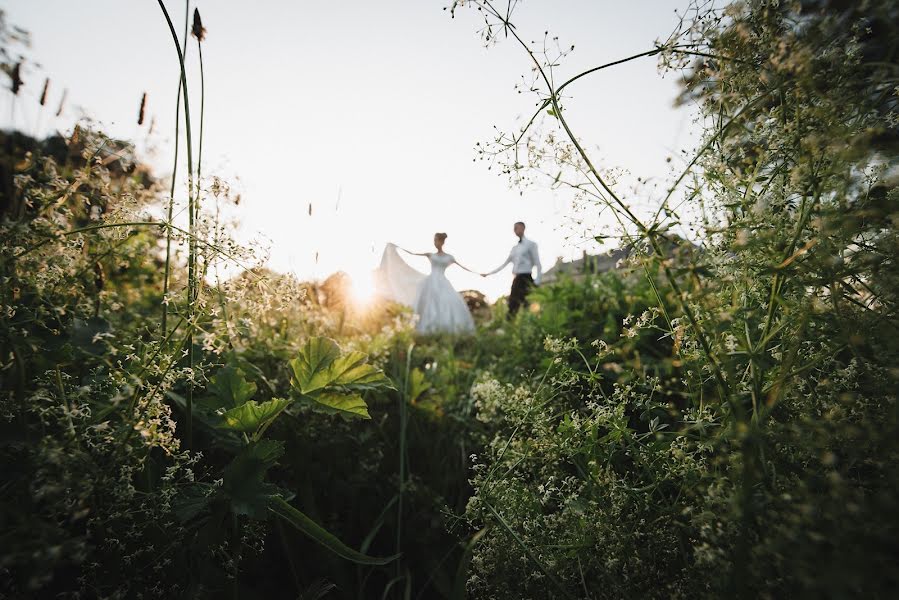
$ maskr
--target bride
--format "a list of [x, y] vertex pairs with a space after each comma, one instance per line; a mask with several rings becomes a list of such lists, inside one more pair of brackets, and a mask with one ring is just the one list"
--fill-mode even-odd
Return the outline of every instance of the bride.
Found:
[[[447, 233], [435, 233], [434, 242], [437, 252], [414, 253], [391, 244], [386, 245], [379, 268], [375, 272], [375, 282], [379, 292], [387, 298], [412, 307], [419, 319], [415, 329], [420, 333], [469, 333], [474, 331], [474, 323], [466, 303], [445, 276], [446, 269], [454, 263], [468, 272], [475, 273], [458, 263], [453, 256], [443, 251], [444, 244], [447, 237]], [[427, 276], [408, 265], [398, 253], [398, 249], [416, 256], [428, 256], [432, 271]]]

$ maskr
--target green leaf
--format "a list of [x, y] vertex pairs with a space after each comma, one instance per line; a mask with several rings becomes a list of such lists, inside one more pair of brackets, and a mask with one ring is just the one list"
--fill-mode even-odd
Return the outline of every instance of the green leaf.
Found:
[[292, 401], [279, 398], [275, 398], [264, 402], [249, 401], [237, 407], [227, 411], [222, 416], [223, 421], [219, 426], [220, 428], [246, 432], [255, 432], [276, 418]]
[[410, 373], [408, 382], [407, 383], [407, 395], [410, 403], [414, 403], [430, 388], [430, 384], [426, 381], [424, 372], [417, 368], [414, 368]]
[[214, 497], [212, 485], [204, 483], [196, 483], [193, 485], [189, 486], [180, 494], [175, 498], [172, 504], [173, 511], [176, 517], [183, 523], [192, 519], [207, 507]]
[[390, 381], [382, 371], [367, 363], [368, 356], [364, 353], [355, 351], [342, 355], [335, 341], [325, 338], [312, 338], [306, 344], [297, 357], [289, 362], [292, 372], [291, 385], [305, 395], [311, 394], [330, 386], [340, 386], [356, 390], [364, 390], [393, 387]]
[[318, 337], [309, 339], [297, 357], [289, 362], [292, 372], [291, 384], [305, 394], [321, 389], [330, 383], [328, 368], [340, 355], [340, 349], [332, 339]]
[[355, 418], [370, 419], [366, 404], [363, 398], [357, 393], [325, 392], [311, 396], [305, 396], [306, 399], [315, 403], [325, 412], [336, 414], [349, 418]]
[[210, 388], [215, 394], [221, 402], [221, 406], [228, 408], [233, 408], [241, 405], [248, 401], [257, 391], [257, 387], [256, 383], [247, 381], [244, 377], [244, 373], [238, 368], [231, 366], [226, 366], [219, 371], [215, 376], [211, 378], [212, 384]]
[[361, 352], [354, 351], [336, 359], [328, 368], [328, 376], [332, 385], [339, 385], [357, 389], [374, 389], [380, 387], [392, 387], [391, 382], [382, 371], [367, 363], [368, 355]]
[[261, 440], [244, 447], [241, 451], [224, 470], [222, 492], [229, 498], [233, 512], [259, 519], [265, 518], [268, 513], [268, 504], [271, 498], [281, 493], [278, 487], [264, 481], [266, 473], [283, 453], [283, 443], [272, 440]]
[[292, 506], [285, 500], [278, 495], [269, 499], [268, 509], [271, 513], [280, 517], [310, 538], [342, 558], [359, 564], [372, 565], [385, 565], [396, 559], [399, 555], [381, 558], [372, 557], [361, 553], [347, 546], [336, 537], [300, 511]]

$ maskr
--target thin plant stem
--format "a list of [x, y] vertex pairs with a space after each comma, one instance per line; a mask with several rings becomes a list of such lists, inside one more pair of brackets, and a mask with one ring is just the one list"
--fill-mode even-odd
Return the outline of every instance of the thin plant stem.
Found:
[[[173, 24], [162, 0], [157, 0], [168, 25], [178, 56], [180, 66], [184, 105], [188, 179], [189, 242], [187, 306], [188, 320], [192, 322], [194, 309], [196, 284], [195, 279], [197, 243], [195, 237], [195, 223], [192, 140], [191, 133], [191, 122], [189, 104], [189, 97], [184, 58]], [[192, 376], [188, 392], [186, 413], [186, 445], [189, 450], [192, 446], [192, 402], [193, 380]], [[192, 329], [188, 333], [187, 345], [188, 349], [188, 365], [192, 371], [194, 364]]]
[[[180, 128], [180, 111], [182, 88], [182, 81], [179, 75], [176, 101], [174, 158], [170, 192], [167, 210], [167, 223], [172, 224], [174, 199], [179, 154]], [[166, 298], [169, 290], [172, 229], [169, 225], [166, 236], [166, 252], [163, 287], [162, 328], [163, 337], [166, 335], [167, 327], [168, 305]], [[185, 13], [183, 47], [183, 52], [186, 56], [187, 44], [187, 37], [190, 0], [185, 0]]]
[[[403, 503], [403, 496], [406, 480], [406, 449], [407, 399], [411, 369], [411, 363], [414, 344], [410, 344], [407, 350], [407, 354], [403, 387], [399, 400], [400, 423], [399, 458], [399, 482], [397, 514], [396, 554], [401, 553], [402, 535]], [[397, 561], [397, 577], [401, 576], [401, 564]]]
[[198, 38], [198, 48], [200, 72], [200, 113], [199, 136], [198, 147], [197, 170], [197, 204], [196, 209], [199, 216], [199, 199], [200, 189], [202, 185], [201, 172], [204, 133], [205, 81], [203, 60], [202, 51], [202, 42]]
[[522, 39], [504, 16], [495, 9], [489, 0], [484, 0], [483, 5], [496, 17], [503, 21], [506, 28], [529, 56], [547, 89], [554, 114], [579, 155], [596, 181], [612, 200], [611, 204], [623, 212], [629, 222], [636, 227], [648, 240], [654, 252], [660, 259], [665, 277], [675, 294], [681, 309], [695, 331], [703, 353], [711, 364], [713, 375], [722, 397], [738, 415], [742, 414], [741, 407], [733, 401], [719, 363], [713, 353], [705, 333], [692, 309], [685, 300], [679, 284], [665, 261], [665, 254], [658, 239], [658, 233], [654, 227], [647, 227], [612, 189], [601, 175], [571, 129], [563, 115], [558, 100], [558, 92], [551, 78], [526, 42]]
[[494, 516], [502, 527], [522, 549], [526, 555], [534, 564], [548, 579], [565, 598], [575, 598], [571, 594], [535, 555], [516, 532], [512, 529], [490, 502], [485, 501], [482, 502]]

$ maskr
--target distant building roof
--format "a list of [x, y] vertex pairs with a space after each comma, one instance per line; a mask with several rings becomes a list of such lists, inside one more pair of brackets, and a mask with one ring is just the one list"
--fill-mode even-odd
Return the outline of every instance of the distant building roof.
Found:
[[543, 282], [551, 282], [557, 279], [563, 274], [576, 278], [584, 275], [602, 273], [618, 268], [620, 260], [627, 258], [630, 254], [630, 248], [612, 250], [606, 254], [591, 255], [584, 251], [582, 258], [571, 261], [565, 261], [559, 257], [555, 264], [543, 274]]

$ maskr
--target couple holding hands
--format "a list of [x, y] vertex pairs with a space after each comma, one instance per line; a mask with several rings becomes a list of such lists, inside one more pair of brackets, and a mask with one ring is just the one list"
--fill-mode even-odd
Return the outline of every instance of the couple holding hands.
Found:
[[[448, 234], [438, 232], [434, 237], [435, 252], [412, 253], [393, 244], [387, 244], [379, 267], [375, 273], [375, 282], [380, 294], [387, 298], [412, 307], [418, 318], [416, 331], [427, 334], [440, 333], [469, 333], [474, 331], [474, 322], [465, 302], [446, 277], [445, 272], [448, 267], [454, 264], [467, 271], [475, 272], [458, 263], [452, 255], [444, 252], [444, 245]], [[475, 273], [485, 277], [497, 273], [512, 263], [514, 277], [508, 301], [510, 318], [514, 316], [524, 303], [531, 288], [541, 282], [542, 270], [536, 243], [525, 237], [525, 223], [516, 221], [513, 230], [518, 239], [505, 262], [497, 268], [487, 273]], [[397, 251], [402, 250], [411, 255], [428, 257], [432, 271], [427, 276], [407, 264]], [[536, 267], [536, 279], [531, 275]]]

